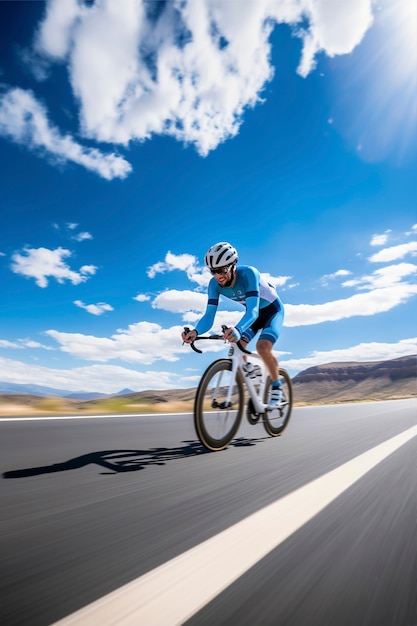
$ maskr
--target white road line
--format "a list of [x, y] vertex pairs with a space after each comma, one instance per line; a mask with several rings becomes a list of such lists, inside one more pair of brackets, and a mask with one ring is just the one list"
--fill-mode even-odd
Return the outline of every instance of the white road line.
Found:
[[172, 626], [182, 624], [235, 581], [260, 560], [319, 513], [337, 497], [392, 453], [417, 435], [417, 425], [377, 446], [273, 503], [208, 540], [58, 622], [54, 626], [90, 626], [95, 623], [104, 626]]

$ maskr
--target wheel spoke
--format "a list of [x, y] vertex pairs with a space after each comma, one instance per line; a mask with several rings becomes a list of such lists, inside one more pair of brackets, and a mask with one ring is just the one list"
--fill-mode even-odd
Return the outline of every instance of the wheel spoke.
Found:
[[[279, 369], [282, 392], [282, 400], [279, 406], [270, 411], [266, 411], [264, 415], [264, 426], [269, 435], [276, 436], [281, 435], [288, 423], [291, 415], [292, 407], [292, 387], [291, 380], [288, 374], [284, 369]], [[271, 381], [269, 379], [264, 400], [267, 405], [269, 401], [271, 390]]]
[[197, 393], [195, 409], [195, 424], [198, 435], [204, 446], [212, 450], [219, 450], [225, 448], [235, 435], [241, 420], [243, 405], [243, 385], [239, 373], [234, 381], [231, 370], [231, 360], [223, 359], [213, 363], [207, 370], [203, 376]]

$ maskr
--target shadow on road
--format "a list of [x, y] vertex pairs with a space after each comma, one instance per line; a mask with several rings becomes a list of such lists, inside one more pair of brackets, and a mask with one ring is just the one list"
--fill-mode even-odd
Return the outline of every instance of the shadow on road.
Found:
[[[114, 474], [141, 470], [153, 465], [162, 466], [173, 460], [198, 456], [211, 453], [198, 441], [184, 441], [185, 445], [172, 448], [157, 448], [146, 450], [115, 450], [92, 452], [61, 463], [45, 466], [3, 472], [3, 478], [7, 479], [14, 478], [20, 478], [71, 470], [82, 468], [90, 464], [95, 464], [111, 471], [101, 473], [105, 474]], [[241, 437], [232, 441], [229, 447], [243, 447], [252, 446], [269, 437], [259, 438], [249, 438]]]

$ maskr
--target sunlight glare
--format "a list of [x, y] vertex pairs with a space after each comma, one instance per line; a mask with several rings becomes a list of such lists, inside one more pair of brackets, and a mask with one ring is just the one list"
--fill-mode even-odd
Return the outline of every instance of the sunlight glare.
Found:
[[344, 74], [343, 83], [339, 82], [337, 96], [339, 107], [332, 116], [333, 126], [343, 133], [360, 158], [369, 162], [380, 162], [388, 159], [397, 166], [415, 163], [417, 152], [417, 0], [378, 0], [374, 6], [374, 23], [363, 40], [360, 51], [354, 55], [354, 60], [350, 68], [350, 75]]
[[392, 74], [390, 78], [393, 82], [404, 85], [410, 81], [415, 85], [417, 72], [417, 0], [386, 0], [386, 6], [381, 7], [383, 21], [385, 22], [384, 26], [388, 27], [391, 34], [386, 40], [387, 53], [390, 57]]
[[376, 9], [376, 19], [380, 29], [380, 47], [373, 60], [378, 65], [377, 81], [374, 87], [374, 112], [379, 122], [380, 139], [382, 151], [387, 153], [396, 142], [401, 160], [414, 141], [417, 128], [417, 0], [385, 0]]

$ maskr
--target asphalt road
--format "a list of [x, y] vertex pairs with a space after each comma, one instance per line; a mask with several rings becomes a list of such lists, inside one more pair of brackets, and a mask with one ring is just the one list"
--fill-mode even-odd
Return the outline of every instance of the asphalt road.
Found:
[[[417, 424], [417, 399], [391, 402], [303, 408], [295, 409], [289, 427], [281, 438], [269, 438], [261, 425], [243, 424], [236, 439], [225, 452], [207, 453], [196, 440], [190, 415], [161, 415], [97, 418], [0, 421], [0, 625], [48, 626], [237, 524], [257, 512]], [[354, 483], [187, 620], [187, 625], [297, 626], [417, 626], [417, 436], [413, 437]], [[257, 532], [273, 535], [274, 531], [260, 524]], [[317, 499], [321, 488], [317, 481]]]

